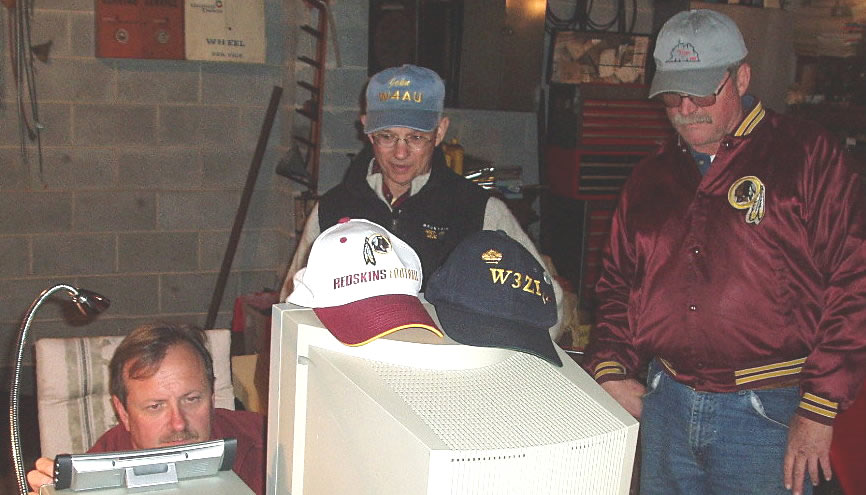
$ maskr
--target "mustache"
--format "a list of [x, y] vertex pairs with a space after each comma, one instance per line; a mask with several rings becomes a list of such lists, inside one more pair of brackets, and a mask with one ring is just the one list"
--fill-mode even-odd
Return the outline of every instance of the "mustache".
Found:
[[712, 123], [713, 121], [711, 115], [674, 115], [671, 119], [672, 124], [676, 126], [679, 125], [687, 125], [701, 123]]
[[189, 430], [185, 430], [178, 432], [174, 433], [166, 437], [161, 438], [160, 441], [162, 443], [192, 442], [199, 439], [199, 435], [198, 434]]

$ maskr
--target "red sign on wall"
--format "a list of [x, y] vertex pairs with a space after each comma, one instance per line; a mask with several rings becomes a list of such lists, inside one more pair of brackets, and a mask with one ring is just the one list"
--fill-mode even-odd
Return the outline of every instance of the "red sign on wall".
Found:
[[96, 44], [96, 56], [106, 58], [175, 59], [185, 59], [184, 14], [184, 0], [95, 0]]

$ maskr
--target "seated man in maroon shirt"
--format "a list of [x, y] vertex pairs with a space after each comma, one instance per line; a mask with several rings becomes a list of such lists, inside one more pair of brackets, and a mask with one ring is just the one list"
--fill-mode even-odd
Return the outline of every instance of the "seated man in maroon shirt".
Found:
[[[237, 439], [237, 450], [233, 470], [257, 495], [264, 494], [265, 429], [263, 416], [250, 412], [214, 408], [214, 378], [212, 358], [205, 346], [206, 335], [203, 331], [192, 327], [168, 325], [146, 325], [137, 328], [123, 340], [115, 352], [109, 365], [112, 403], [120, 423], [101, 436], [88, 452], [124, 451], [177, 445], [230, 437]], [[41, 458], [36, 461], [36, 468], [28, 473], [27, 478], [31, 489], [37, 491], [41, 485], [52, 483], [53, 459]]]

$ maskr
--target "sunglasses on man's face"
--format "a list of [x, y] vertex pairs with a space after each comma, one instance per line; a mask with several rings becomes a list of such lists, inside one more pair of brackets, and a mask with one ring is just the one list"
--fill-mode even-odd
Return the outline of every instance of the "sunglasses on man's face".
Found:
[[664, 105], [669, 108], [674, 108], [679, 107], [684, 99], [688, 99], [694, 104], [699, 107], [706, 107], [714, 105], [716, 103], [717, 97], [731, 78], [731, 74], [729, 71], [726, 78], [715, 92], [711, 94], [703, 96], [696, 96], [670, 92], [662, 93], [661, 98]]

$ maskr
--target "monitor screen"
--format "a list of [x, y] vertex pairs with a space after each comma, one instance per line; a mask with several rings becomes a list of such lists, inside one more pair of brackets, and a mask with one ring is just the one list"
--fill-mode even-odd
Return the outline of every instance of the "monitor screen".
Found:
[[[344, 346], [323, 327], [312, 310], [285, 303], [273, 306], [267, 452], [267, 493], [302, 495], [345, 493], [406, 494], [628, 494], [639, 423], [623, 409], [566, 354], [557, 348], [564, 365], [560, 368], [529, 354], [511, 350], [461, 345], [422, 329], [408, 328], [358, 347]], [[436, 318], [432, 305], [424, 306]]]

